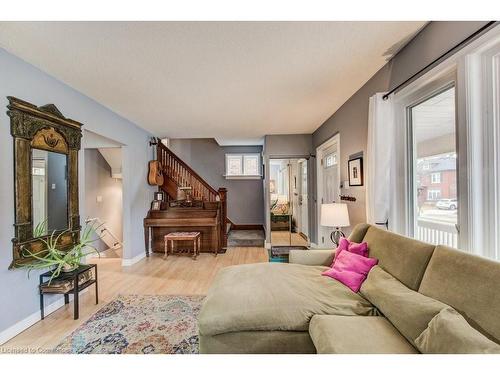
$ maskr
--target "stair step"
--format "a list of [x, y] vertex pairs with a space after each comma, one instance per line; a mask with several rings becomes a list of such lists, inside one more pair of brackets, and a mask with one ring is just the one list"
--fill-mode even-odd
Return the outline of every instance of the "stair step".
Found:
[[264, 247], [265, 238], [263, 230], [231, 230], [228, 237], [228, 247]]

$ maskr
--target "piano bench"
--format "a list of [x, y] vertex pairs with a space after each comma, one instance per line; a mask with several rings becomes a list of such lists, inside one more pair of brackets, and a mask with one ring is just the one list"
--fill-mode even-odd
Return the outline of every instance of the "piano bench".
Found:
[[[201, 232], [173, 232], [164, 236], [164, 240], [165, 246], [164, 244], [165, 253], [164, 258], [168, 257], [169, 249], [169, 242], [170, 244], [170, 249], [172, 254], [174, 254], [176, 249], [175, 242], [178, 241], [193, 241], [193, 247], [192, 249], [193, 253], [192, 257], [195, 261], [200, 252], [201, 244]], [[186, 252], [186, 250], [180, 250], [180, 252]], [[188, 253], [191, 250], [187, 250]]]

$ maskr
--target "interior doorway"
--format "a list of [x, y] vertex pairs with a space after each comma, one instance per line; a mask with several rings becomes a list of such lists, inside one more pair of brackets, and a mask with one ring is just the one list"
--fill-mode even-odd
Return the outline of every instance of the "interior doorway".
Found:
[[122, 164], [122, 151], [121, 147], [103, 147], [101, 148], [87, 148], [84, 150], [85, 166], [85, 212], [87, 217], [85, 219], [87, 225], [93, 225], [96, 229], [96, 240], [93, 245], [98, 250], [101, 257], [112, 258], [123, 258], [123, 206], [122, 197], [123, 193], [121, 168]]
[[337, 134], [331, 138], [316, 149], [317, 171], [317, 225], [318, 234], [317, 232], [318, 247], [336, 247], [330, 238], [330, 234], [333, 228], [320, 226], [321, 204], [334, 203], [339, 201], [341, 181], [340, 178], [340, 134]]
[[303, 158], [296, 158], [292, 159], [270, 159], [270, 190], [270, 201], [271, 247], [295, 247], [300, 248], [309, 246], [309, 232], [308, 228], [309, 224], [308, 209], [308, 178], [307, 159]]

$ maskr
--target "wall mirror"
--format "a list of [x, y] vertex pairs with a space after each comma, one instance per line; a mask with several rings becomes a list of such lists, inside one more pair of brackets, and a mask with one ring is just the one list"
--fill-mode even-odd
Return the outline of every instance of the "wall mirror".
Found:
[[11, 132], [14, 143], [14, 184], [15, 216], [14, 220], [15, 236], [13, 240], [13, 260], [10, 267], [31, 261], [28, 251], [32, 253], [44, 252], [44, 240], [54, 233], [60, 236], [59, 245], [61, 250], [69, 249], [79, 241], [80, 223], [78, 201], [78, 153], [82, 136], [81, 123], [64, 117], [54, 104], [39, 107], [14, 97], [9, 97], [8, 113], [11, 120]]
[[32, 149], [32, 158], [31, 156], [32, 170], [31, 180], [32, 186], [32, 208], [33, 236], [46, 235], [55, 231], [66, 230], [68, 227], [68, 194], [67, 171], [67, 156], [64, 154], [38, 149]]

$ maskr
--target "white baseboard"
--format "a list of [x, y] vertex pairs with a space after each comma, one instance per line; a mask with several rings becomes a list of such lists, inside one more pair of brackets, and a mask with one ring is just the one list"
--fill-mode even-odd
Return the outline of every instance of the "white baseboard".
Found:
[[132, 258], [123, 258], [122, 261], [122, 266], [131, 266], [136, 263], [143, 259], [146, 255], [145, 256], [145, 252], [141, 252], [141, 253]]
[[313, 248], [318, 248], [318, 245], [316, 243], [310, 242], [310, 247]]
[[[37, 311], [20, 321], [11, 326], [0, 333], [0, 346], [22, 332], [31, 326], [35, 324], [41, 320], [41, 313], [39, 309]], [[46, 317], [53, 312], [60, 308], [64, 306], [64, 297], [62, 296], [49, 305], [44, 307], [44, 313]], [[87, 292], [87, 288], [84, 290], [79, 293], [81, 295]], [[72, 301], [72, 297], [70, 294], [70, 302]]]

